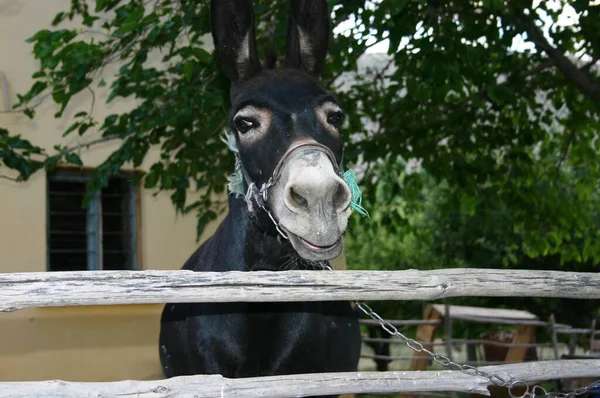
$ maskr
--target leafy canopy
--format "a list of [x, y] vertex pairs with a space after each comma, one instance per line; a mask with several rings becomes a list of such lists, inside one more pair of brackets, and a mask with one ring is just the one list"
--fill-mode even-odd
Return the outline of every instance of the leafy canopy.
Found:
[[[525, 258], [557, 257], [560, 263], [597, 264], [600, 254], [597, 209], [600, 171], [599, 132], [600, 84], [596, 63], [600, 56], [600, 7], [589, 1], [407, 0], [349, 1], [329, 0], [335, 33], [324, 73], [325, 84], [336, 93], [348, 115], [346, 160], [363, 168], [362, 186], [375, 222], [355, 221], [361, 232], [375, 238], [378, 227], [385, 228], [391, 239], [411, 225], [416, 245], [425, 231], [415, 217], [431, 223], [432, 235], [422, 239], [437, 243], [444, 257], [455, 259], [466, 241], [490, 249], [502, 264], [517, 264]], [[39, 64], [30, 91], [20, 96], [16, 109], [33, 118], [41, 101], [53, 101], [57, 107], [56, 117], [61, 117], [76, 95], [106, 85], [110, 88], [109, 102], [122, 98], [135, 98], [135, 107], [97, 121], [92, 109], [75, 114], [63, 136], [101, 134], [89, 144], [117, 139], [121, 145], [99, 167], [89, 189], [97, 189], [124, 165], [139, 167], [152, 147], [160, 148], [160, 159], [150, 167], [144, 179], [144, 187], [169, 192], [178, 211], [198, 213], [198, 234], [226, 205], [213, 199], [223, 192], [234, 161], [219, 138], [225, 126], [229, 86], [214, 54], [206, 50], [210, 30], [208, 2], [117, 0], [96, 0], [94, 7], [81, 0], [72, 0], [71, 8], [55, 16], [51, 29], [40, 30], [29, 39]], [[31, 141], [0, 128], [0, 171], [4, 177], [25, 180], [42, 168], [52, 171], [60, 161], [80, 166], [81, 160], [74, 149], [60, 144], [50, 151], [36, 146], [34, 136]], [[259, 50], [284, 54], [288, 2], [260, 0], [256, 2]], [[371, 74], [361, 74], [349, 82], [346, 72], [356, 72], [358, 59], [376, 42], [389, 41], [389, 53]], [[428, 247], [411, 252], [409, 258], [439, 260]], [[566, 7], [577, 17], [572, 24], [557, 23]], [[419, 166], [415, 172], [406, 173], [406, 162], [413, 158]], [[530, 49], [516, 51], [513, 44], [522, 39]], [[61, 28], [66, 20], [74, 20], [77, 28]], [[115, 74], [107, 74], [109, 64], [117, 66]], [[381, 247], [381, 262], [390, 261]], [[365, 240], [351, 238], [351, 245]]]

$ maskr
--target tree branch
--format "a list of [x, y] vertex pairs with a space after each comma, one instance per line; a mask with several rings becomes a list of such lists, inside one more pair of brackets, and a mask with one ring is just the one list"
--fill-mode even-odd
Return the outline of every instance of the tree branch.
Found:
[[92, 99], [90, 107], [90, 111], [88, 112], [90, 116], [93, 114], [96, 100], [95, 92], [89, 85], [85, 88], [91, 93]]
[[589, 71], [599, 60], [600, 62], [600, 56], [595, 56], [591, 61], [587, 63], [582, 67], [581, 68], [582, 71]]
[[574, 64], [562, 52], [551, 45], [545, 37], [543, 33], [537, 25], [531, 20], [524, 20], [525, 26], [529, 37], [539, 51], [544, 51], [562, 73], [576, 84], [580, 91], [591, 99], [600, 107], [600, 85], [595, 81], [582, 69], [580, 69]]
[[18, 182], [20, 181], [16, 178], [11, 177], [4, 175], [0, 174], [0, 179], [3, 179], [8, 180], [14, 182]]
[[[451, 113], [459, 112], [460, 110], [465, 108], [473, 98], [478, 97], [485, 98], [487, 95], [487, 90], [491, 87], [484, 87], [460, 100], [447, 105], [450, 110], [451, 108]], [[529, 70], [520, 74], [520, 78], [525, 78], [536, 74], [557, 65], [552, 61], [541, 63]], [[429, 116], [423, 119], [428, 121], [427, 125], [431, 126], [446, 120], [447, 113], [441, 112], [440, 110], [432, 111]], [[582, 67], [581, 70], [585, 70], [589, 68], [599, 60], [594, 59]], [[508, 77], [506, 80], [493, 86], [494, 87], [499, 87], [506, 86], [510, 83]], [[408, 130], [422, 127], [422, 123], [418, 125], [409, 125]]]
[[575, 131], [574, 130], [570, 130], [566, 139], [565, 144], [562, 151], [560, 156], [556, 164], [556, 169], [559, 169], [565, 160], [567, 156], [572, 143], [575, 135]]
[[[347, 71], [345, 68], [341, 68], [338, 72], [327, 81], [323, 85], [328, 88], [332, 88], [335, 83], [340, 76]], [[385, 37], [370, 44], [365, 46], [360, 54], [353, 59], [353, 62], [357, 62], [359, 58], [365, 54], [368, 49], [388, 39], [388, 37]], [[391, 62], [392, 60], [393, 62], [393, 56], [392, 58]], [[387, 70], [387, 65], [386, 68]]]
[[110, 135], [93, 140], [87, 142], [82, 144], [81, 143], [65, 149], [64, 152], [65, 154], [68, 153], [78, 150], [83, 149], [81, 148], [89, 149], [90, 146], [100, 143], [109, 141], [120, 138], [118, 134], [113, 134], [111, 135]]

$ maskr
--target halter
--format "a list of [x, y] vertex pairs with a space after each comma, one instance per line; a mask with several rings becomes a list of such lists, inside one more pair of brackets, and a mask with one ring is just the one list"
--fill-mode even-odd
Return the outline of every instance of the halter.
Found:
[[241, 168], [242, 174], [248, 186], [248, 189], [245, 196], [245, 200], [251, 212], [253, 207], [252, 200], [256, 203], [258, 207], [265, 211], [275, 226], [276, 230], [284, 239], [289, 240], [289, 238], [267, 207], [268, 203], [268, 189], [276, 183], [280, 179], [284, 169], [292, 158], [301, 152], [310, 150], [324, 153], [329, 159], [334, 167], [334, 171], [338, 176], [342, 177], [340, 170], [341, 166], [336, 162], [334, 153], [326, 146], [311, 140], [312, 141], [298, 141], [291, 146], [284, 154], [277, 164], [271, 177], [259, 188], [250, 178], [243, 166]]
[[[289, 238], [268, 208], [268, 189], [274, 185], [280, 179], [284, 169], [290, 160], [299, 153], [304, 151], [311, 150], [323, 153], [329, 158], [336, 174], [347, 184], [351, 192], [351, 208], [358, 211], [362, 215], [368, 217], [368, 212], [361, 206], [362, 196], [360, 189], [356, 183], [356, 175], [351, 171], [342, 172], [342, 161], [338, 164], [334, 155], [330, 148], [313, 140], [296, 141], [284, 154], [275, 167], [272, 176], [259, 188], [253, 180], [249, 176], [242, 164], [234, 135], [230, 133], [222, 139], [227, 145], [230, 150], [234, 153], [236, 158], [235, 171], [229, 178], [229, 190], [237, 195], [243, 196], [250, 213], [254, 212], [254, 203], [267, 214], [273, 223], [277, 231], [285, 240], [289, 240]], [[245, 194], [243, 194], [243, 180], [248, 187]]]

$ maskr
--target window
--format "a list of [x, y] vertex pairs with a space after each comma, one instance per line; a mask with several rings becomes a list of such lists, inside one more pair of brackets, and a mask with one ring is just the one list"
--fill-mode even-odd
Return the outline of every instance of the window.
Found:
[[83, 172], [62, 169], [47, 177], [47, 270], [52, 271], [104, 270], [130, 270], [138, 268], [138, 197], [137, 186], [131, 182], [134, 174], [124, 174], [111, 178], [109, 184], [94, 196], [88, 204], [87, 208], [83, 208], [83, 201], [86, 189], [86, 184], [92, 176], [91, 172]]

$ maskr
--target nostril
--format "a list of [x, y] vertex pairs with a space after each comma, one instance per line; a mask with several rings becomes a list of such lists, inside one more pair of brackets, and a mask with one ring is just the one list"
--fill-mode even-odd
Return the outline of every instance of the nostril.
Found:
[[290, 187], [288, 191], [288, 200], [293, 207], [297, 209], [303, 210], [308, 208], [308, 204], [307, 200], [292, 187]]
[[345, 210], [350, 203], [351, 199], [351, 193], [348, 187], [344, 184], [338, 183], [335, 191], [333, 195], [333, 204], [337, 210]]

